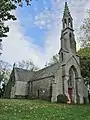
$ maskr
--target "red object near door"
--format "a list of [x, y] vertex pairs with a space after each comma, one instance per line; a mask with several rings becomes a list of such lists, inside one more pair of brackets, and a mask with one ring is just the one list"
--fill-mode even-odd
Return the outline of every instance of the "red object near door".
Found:
[[72, 103], [72, 88], [68, 88], [68, 91], [70, 99], [70, 103]]

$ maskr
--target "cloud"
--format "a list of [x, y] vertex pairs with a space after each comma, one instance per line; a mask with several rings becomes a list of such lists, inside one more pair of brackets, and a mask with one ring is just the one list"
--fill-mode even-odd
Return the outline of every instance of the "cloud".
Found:
[[15, 62], [23, 60], [32, 59], [36, 65], [40, 66], [41, 62], [40, 64], [39, 59], [41, 58], [42, 54], [40, 51], [40, 48], [32, 43], [32, 38], [30, 38], [27, 36], [25, 36], [23, 30], [22, 32], [23, 28], [23, 27], [20, 26], [20, 22], [19, 20], [15, 22], [11, 21], [10, 21], [6, 24], [8, 24], [10, 28], [10, 32], [8, 33], [8, 37], [4, 39], [3, 40], [2, 45], [3, 43], [3, 53], [0, 57], [3, 60], [8, 62], [12, 64]]
[[[3, 53], [0, 57], [3, 60], [8, 62], [13, 65], [14, 62], [16, 62], [24, 60], [29, 60], [29, 59], [33, 61], [35, 65], [42, 68], [43, 66], [44, 68], [45, 63], [50, 60], [51, 57], [59, 51], [59, 31], [58, 31], [54, 29], [55, 31], [52, 32], [51, 30], [51, 32], [49, 31], [48, 35], [47, 35], [44, 47], [44, 52], [42, 52], [40, 47], [34, 44], [33, 44], [32, 40], [33, 42], [32, 38], [29, 37], [24, 35], [23, 27], [20, 25], [20, 21], [18, 20], [14, 22], [12, 21], [10, 21], [6, 24], [8, 24], [10, 28], [10, 32], [8, 33], [8, 37], [3, 39], [3, 43], [2, 41], [3, 47]], [[56, 34], [54, 36], [53, 32]]]
[[[3, 39], [3, 43], [2, 41], [3, 47], [3, 52], [2, 56], [0, 56], [1, 59], [10, 63], [13, 64], [13, 63], [18, 61], [32, 59], [32, 60], [36, 66], [40, 67], [44, 67], [45, 63], [50, 60], [50, 58], [54, 55], [59, 52], [60, 48], [60, 40], [61, 22], [62, 15], [64, 7], [64, 2], [61, 2], [60, 6], [59, 3], [62, 0], [51, 0], [52, 2], [52, 9], [50, 10], [48, 10], [48, 8], [41, 12], [36, 15], [35, 19], [34, 24], [43, 29], [43, 27], [48, 27], [49, 29], [45, 38], [44, 50], [43, 53], [41, 47], [35, 44], [32, 43], [33, 39], [28, 36], [26, 36], [24, 32], [24, 28], [22, 27], [19, 19], [16, 21], [14, 22], [10, 21], [6, 24], [9, 24], [10, 28], [10, 32], [8, 33], [8, 37]], [[76, 32], [81, 24], [81, 22], [85, 16], [86, 9], [89, 7], [90, 3], [88, 0], [87, 4], [85, 0], [82, 1], [84, 2], [79, 2], [75, 0], [73, 0], [73, 2], [69, 0], [69, 7], [72, 15], [73, 15], [75, 30], [76, 38], [78, 44], [77, 36], [78, 34], [78, 32]], [[79, 48], [79, 44], [76, 45], [78, 45], [78, 49]]]

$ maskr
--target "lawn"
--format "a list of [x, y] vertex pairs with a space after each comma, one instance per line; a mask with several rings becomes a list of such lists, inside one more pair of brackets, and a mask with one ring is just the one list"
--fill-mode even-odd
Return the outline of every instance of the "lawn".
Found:
[[37, 100], [18, 100], [1, 99], [0, 102], [0, 120], [90, 120], [90, 105], [72, 105], [60, 104], [50, 103], [45, 101]]

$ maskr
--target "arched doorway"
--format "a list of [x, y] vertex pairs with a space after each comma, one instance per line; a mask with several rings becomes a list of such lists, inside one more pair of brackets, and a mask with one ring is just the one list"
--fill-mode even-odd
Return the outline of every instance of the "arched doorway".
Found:
[[77, 86], [77, 82], [78, 74], [76, 68], [73, 66], [71, 66], [69, 70], [69, 74], [68, 87], [68, 92], [70, 100], [70, 103], [77, 103], [78, 90]]

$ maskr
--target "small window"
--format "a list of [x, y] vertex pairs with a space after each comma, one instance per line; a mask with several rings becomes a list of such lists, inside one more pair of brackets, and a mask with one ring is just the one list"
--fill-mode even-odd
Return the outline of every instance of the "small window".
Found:
[[65, 27], [66, 28], [67, 27], [67, 23], [66, 19], [64, 19]]
[[69, 35], [69, 36], [71, 40], [72, 34], [71, 36], [71, 31]]
[[71, 21], [69, 17], [68, 22], [69, 27], [71, 27]]
[[71, 23], [71, 29], [73, 26], [71, 21]]
[[70, 42], [70, 46], [71, 50], [73, 48], [72, 41], [73, 43], [72, 38], [72, 34], [70, 32], [69, 36]]
[[64, 19], [65, 24], [66, 23], [66, 19]]
[[70, 21], [70, 18], [68, 20], [70, 24], [71, 19]]
[[33, 83], [31, 81], [31, 93], [33, 89]]
[[40, 92], [38, 88], [37, 92], [37, 96], [39, 99]]
[[61, 53], [61, 58], [63, 62], [63, 53]]

